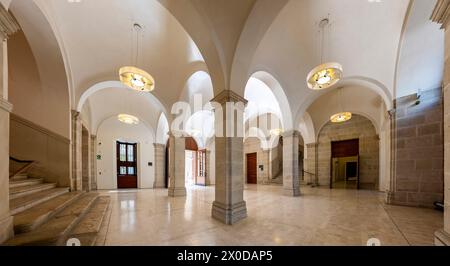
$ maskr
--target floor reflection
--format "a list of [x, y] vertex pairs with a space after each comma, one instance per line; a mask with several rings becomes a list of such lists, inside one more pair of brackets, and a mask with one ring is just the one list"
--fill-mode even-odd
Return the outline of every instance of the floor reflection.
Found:
[[214, 198], [214, 187], [189, 186], [187, 197], [169, 198], [165, 189], [104, 192], [112, 197], [112, 206], [108, 225], [104, 229], [106, 237], [105, 245], [243, 245], [247, 246], [258, 245], [366, 245], [369, 238], [378, 238], [383, 245], [432, 245], [434, 231], [443, 227], [443, 213], [434, 210], [393, 206], [388, 206], [383, 203], [384, 194], [376, 192], [349, 190], [331, 190], [324, 188], [303, 188], [301, 197], [296, 198], [283, 196], [282, 186], [247, 186], [244, 194], [248, 210], [248, 218], [233, 226], [224, 225], [211, 218], [211, 209]]

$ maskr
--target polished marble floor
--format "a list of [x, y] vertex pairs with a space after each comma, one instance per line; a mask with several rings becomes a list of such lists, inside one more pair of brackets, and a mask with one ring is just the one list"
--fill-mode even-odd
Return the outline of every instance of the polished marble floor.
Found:
[[187, 198], [168, 198], [167, 190], [103, 191], [112, 197], [112, 204], [97, 244], [102, 245], [179, 245], [183, 246], [212, 245], [236, 246], [271, 245], [366, 245], [369, 238], [378, 238], [383, 245], [433, 245], [433, 232], [443, 227], [443, 214], [436, 210], [394, 206], [388, 206], [383, 203], [383, 194], [378, 192], [303, 187], [302, 196], [297, 198], [282, 196], [282, 186], [251, 186], [246, 187], [245, 194], [248, 210], [248, 219], [232, 226], [224, 225], [211, 218], [211, 206], [214, 199], [214, 187], [189, 187]]

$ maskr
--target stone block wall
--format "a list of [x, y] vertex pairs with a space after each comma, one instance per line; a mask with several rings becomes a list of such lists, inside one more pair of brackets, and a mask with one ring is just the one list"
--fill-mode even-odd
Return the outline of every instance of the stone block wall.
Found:
[[[360, 185], [361, 189], [377, 190], [379, 185], [379, 139], [374, 126], [370, 120], [360, 115], [354, 115], [352, 119], [346, 123], [336, 124], [329, 122], [320, 132], [318, 140], [318, 174], [319, 186], [330, 186], [330, 177], [331, 147], [331, 143], [335, 141], [339, 141], [355, 139], [359, 139], [360, 167]], [[309, 160], [310, 155], [309, 152], [313, 152], [313, 145], [308, 145], [308, 169], [312, 169], [313, 160]]]
[[395, 204], [411, 206], [433, 207], [434, 202], [443, 200], [444, 187], [443, 180], [444, 172], [443, 125], [443, 105], [442, 90], [439, 88], [422, 93], [420, 100], [420, 104], [416, 105], [417, 97], [415, 94], [397, 99], [395, 103], [396, 107], [394, 136], [395, 140], [395, 161], [394, 190], [391, 199], [391, 203]]
[[304, 179], [307, 184], [314, 184], [317, 172], [316, 174], [316, 143], [312, 143], [310, 144], [306, 144], [306, 156], [304, 160], [304, 169], [306, 173]]

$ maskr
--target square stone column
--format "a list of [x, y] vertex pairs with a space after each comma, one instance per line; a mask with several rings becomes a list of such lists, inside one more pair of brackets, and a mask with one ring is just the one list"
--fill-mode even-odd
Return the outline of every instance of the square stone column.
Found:
[[91, 174], [91, 189], [93, 190], [97, 190], [97, 148], [96, 148], [98, 144], [97, 143], [97, 136], [93, 135], [90, 136], [91, 140], [90, 153], [91, 153], [90, 157], [91, 161], [91, 170], [90, 168]]
[[450, 246], [450, 25], [450, 20], [448, 19], [450, 16], [450, 1], [446, 0], [438, 0], [430, 20], [442, 25], [445, 30], [445, 63], [443, 87], [444, 101], [444, 209], [444, 229], [440, 230], [435, 233], [435, 245], [441, 245]]
[[186, 144], [184, 136], [176, 137], [170, 134], [169, 141], [169, 180], [168, 197], [182, 197], [186, 196], [185, 177], [185, 146]]
[[76, 111], [72, 110], [72, 137], [71, 144], [72, 151], [71, 156], [72, 156], [71, 160], [72, 166], [71, 189], [73, 191], [82, 191], [82, 123], [80, 113]]
[[297, 131], [291, 131], [283, 134], [283, 180], [284, 194], [287, 196], [293, 196], [295, 197], [300, 196], [300, 186], [299, 159], [299, 153], [300, 133]]
[[262, 153], [261, 154], [261, 162], [264, 168], [262, 172], [258, 167], [258, 171], [261, 171], [261, 174], [262, 184], [267, 185], [269, 185], [271, 182], [270, 171], [271, 170], [270, 163], [270, 154], [271, 150], [269, 149], [263, 149]]
[[234, 110], [234, 106], [240, 105], [245, 107], [247, 102], [244, 98], [229, 90], [224, 90], [211, 101], [216, 105], [215, 114], [215, 127], [216, 131], [215, 144], [215, 173], [216, 177], [215, 192], [215, 199], [212, 209], [212, 217], [226, 224], [232, 225], [247, 217], [247, 212], [246, 203], [244, 200], [244, 166], [243, 143], [243, 132], [238, 131], [240, 121], [236, 116]]
[[0, 244], [14, 236], [13, 223], [13, 218], [10, 214], [9, 203], [9, 159], [10, 151], [9, 147], [10, 143], [10, 114], [12, 110], [12, 104], [8, 102], [8, 79], [9, 75], [8, 70], [8, 51], [7, 40], [9, 36], [20, 30], [20, 26], [15, 19], [4, 7], [3, 4], [0, 4]]
[[13, 218], [10, 214], [9, 203], [9, 162], [10, 118], [10, 113], [12, 109], [12, 105], [8, 102], [0, 97], [0, 243], [2, 243], [10, 238], [14, 236], [13, 229]]
[[153, 188], [165, 188], [165, 156], [166, 148], [164, 144], [154, 143], [154, 179], [155, 177], [154, 184]]

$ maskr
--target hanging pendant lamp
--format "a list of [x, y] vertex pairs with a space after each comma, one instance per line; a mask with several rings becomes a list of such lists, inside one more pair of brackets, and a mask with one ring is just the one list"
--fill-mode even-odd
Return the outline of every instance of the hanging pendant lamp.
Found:
[[338, 113], [331, 116], [330, 121], [333, 123], [341, 123], [346, 122], [352, 119], [352, 113], [347, 111], [344, 111], [344, 109], [342, 105], [342, 92], [343, 88], [339, 88], [338, 94], [339, 92], [338, 98], [341, 112]]
[[[307, 77], [307, 83], [309, 88], [313, 90], [321, 90], [326, 89], [334, 85], [342, 79], [343, 73], [343, 67], [339, 63], [333, 62], [323, 63], [311, 70]], [[327, 18], [321, 21], [319, 25], [321, 33], [321, 62], [323, 62], [324, 50], [325, 33], [325, 29], [329, 24], [329, 19]]]
[[[131, 66], [125, 66], [119, 69], [119, 74], [120, 80], [123, 84], [132, 89], [138, 91], [147, 92], [152, 92], [155, 88], [155, 80], [150, 74], [143, 70], [137, 67]], [[134, 30], [136, 33], [136, 50], [135, 65], [139, 64], [138, 63], [140, 46], [139, 41], [141, 35], [142, 27], [138, 24], [134, 24]]]

